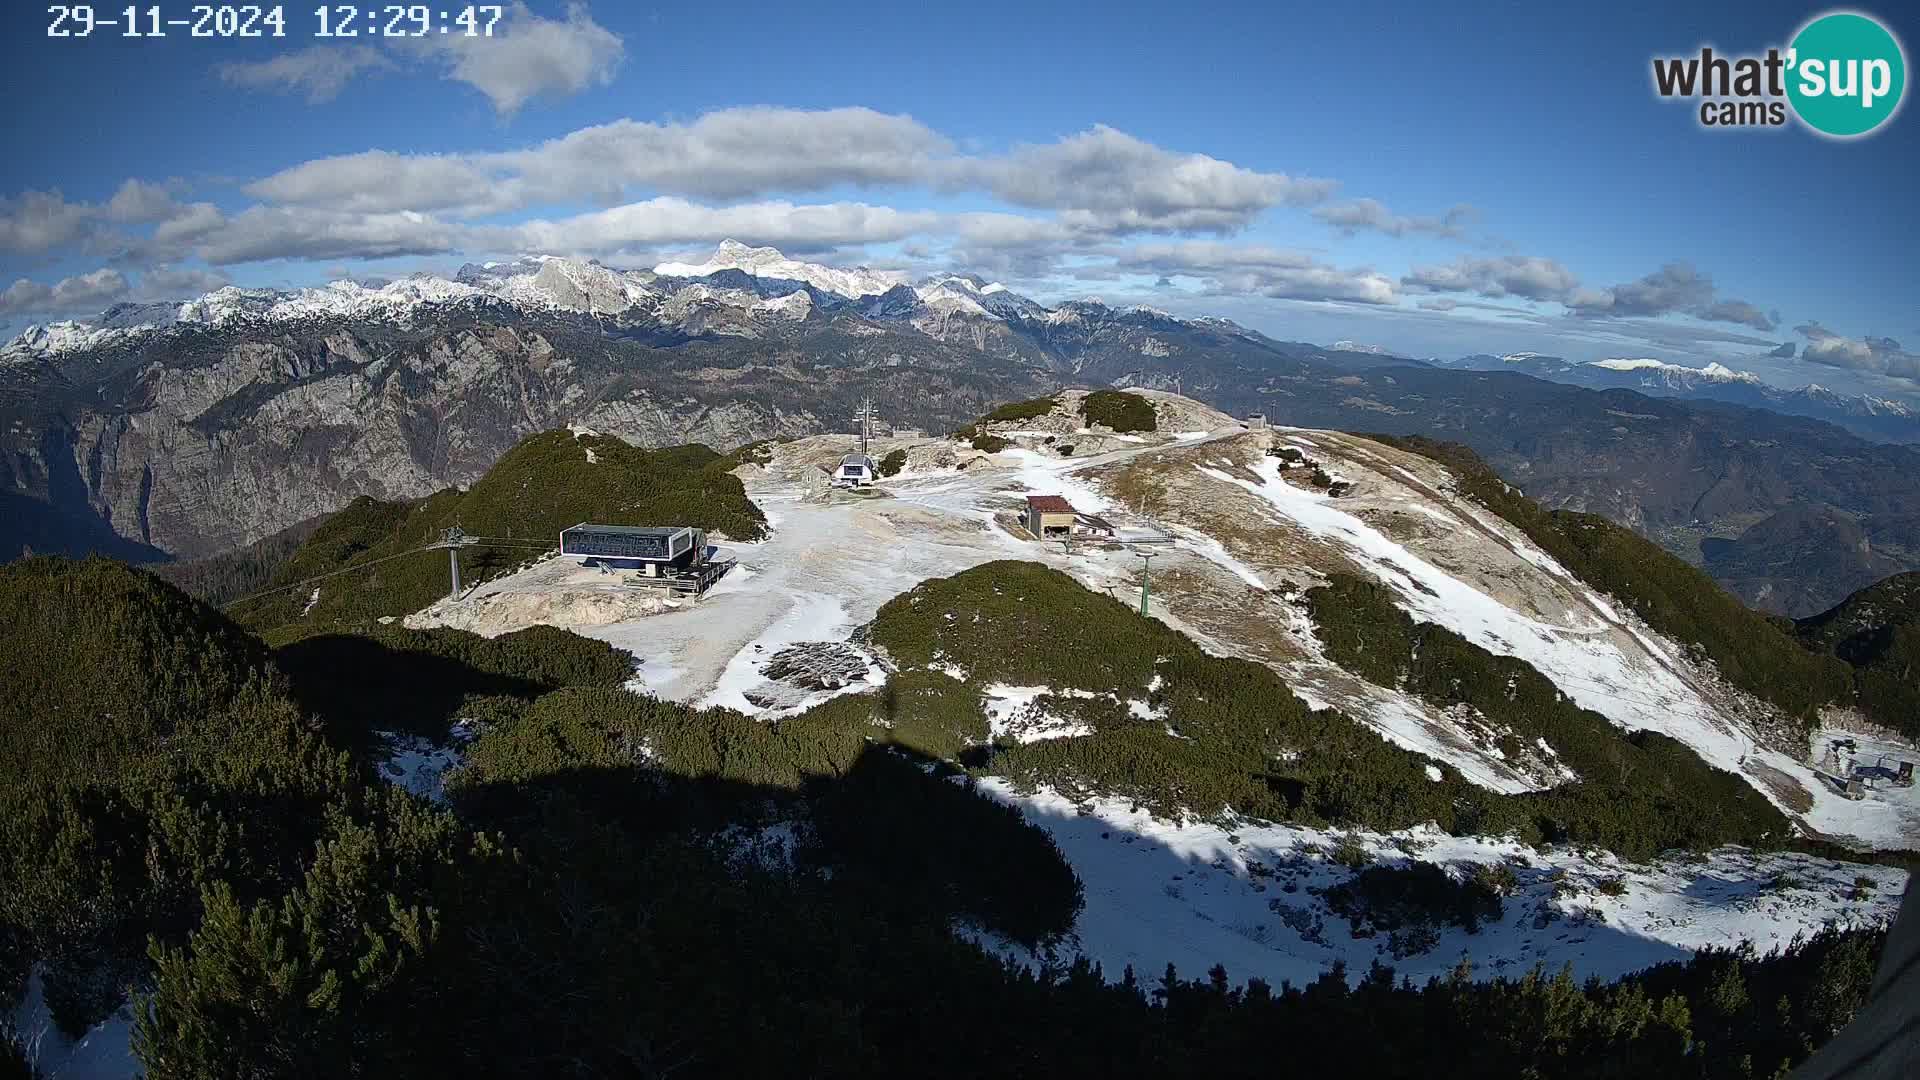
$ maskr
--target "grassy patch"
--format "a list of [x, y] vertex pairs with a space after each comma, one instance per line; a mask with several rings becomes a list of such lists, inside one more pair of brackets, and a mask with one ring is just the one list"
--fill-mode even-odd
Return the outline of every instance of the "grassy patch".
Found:
[[1041, 417], [1052, 412], [1056, 404], [1056, 399], [1053, 395], [1001, 405], [981, 417], [981, 423], [1013, 422]]

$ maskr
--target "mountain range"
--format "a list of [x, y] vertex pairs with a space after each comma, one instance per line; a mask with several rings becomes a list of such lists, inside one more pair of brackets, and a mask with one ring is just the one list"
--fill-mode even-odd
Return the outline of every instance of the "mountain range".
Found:
[[1524, 352], [1501, 355], [1477, 354], [1431, 363], [1448, 368], [1489, 371], [1517, 371], [1551, 381], [1595, 388], [1626, 388], [1654, 396], [1725, 402], [1828, 421], [1866, 439], [1903, 443], [1920, 442], [1920, 409], [1902, 401], [1865, 394], [1845, 394], [1811, 382], [1798, 388], [1780, 388], [1752, 372], [1736, 370], [1716, 361], [1694, 368], [1654, 358], [1609, 358], [1578, 363], [1547, 354]]
[[[954, 273], [913, 281], [894, 271], [827, 266], [728, 241], [704, 261], [629, 270], [548, 257], [463, 266], [456, 274], [286, 291], [229, 287], [175, 303], [115, 306], [96, 319], [29, 328], [0, 351], [0, 552], [98, 550], [148, 561], [221, 553], [336, 509], [359, 495], [402, 500], [473, 482], [506, 450], [530, 433], [579, 423], [650, 447], [698, 440], [719, 447], [849, 428], [860, 398], [872, 395], [896, 425], [947, 431], [1002, 403], [1069, 385], [1139, 387], [1180, 392], [1237, 415], [1261, 411], [1277, 423], [1432, 436], [1471, 445], [1508, 479], [1548, 505], [1603, 513], [1662, 542], [1756, 604], [1791, 615], [1812, 614], [1892, 571], [1920, 568], [1920, 449], [1871, 442], [1819, 420], [1712, 401], [1661, 398], [1651, 386], [1592, 388], [1558, 385], [1549, 370], [1454, 370], [1369, 351], [1281, 341], [1231, 322], [1079, 299], [1045, 306], [981, 276]], [[1596, 367], [1584, 378], [1646, 380], [1649, 372]]]

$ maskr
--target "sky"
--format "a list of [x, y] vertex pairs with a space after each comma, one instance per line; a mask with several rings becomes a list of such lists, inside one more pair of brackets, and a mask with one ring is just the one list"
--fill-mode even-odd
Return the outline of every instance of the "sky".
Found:
[[[1064, 4], [865, 5], [573, 3], [508, 3], [489, 36], [468, 36], [453, 5], [421, 6], [429, 32], [416, 37], [323, 36], [313, 7], [286, 5], [282, 38], [125, 37], [123, 25], [55, 38], [39, 5], [9, 5], [0, 80], [12, 105], [0, 181], [0, 314], [9, 336], [38, 321], [95, 316], [114, 302], [183, 299], [222, 285], [290, 287], [452, 270], [464, 262], [538, 253], [597, 259], [619, 268], [703, 255], [726, 237], [836, 264], [980, 274], [1047, 302], [1082, 296], [1232, 318], [1282, 339], [1373, 343], [1413, 357], [1536, 351], [1582, 360], [1637, 356], [1755, 371], [1770, 381], [1920, 399], [1920, 311], [1915, 304], [1920, 119], [1905, 108], [1868, 138], [1832, 141], [1797, 125], [1717, 131], [1700, 126], [1696, 103], [1655, 96], [1652, 57], [1764, 53], [1827, 8], [1792, 4], [1484, 4], [1194, 5]], [[1912, 8], [1865, 8], [1904, 41], [1920, 40]], [[189, 18], [192, 4], [160, 4], [163, 18]]]

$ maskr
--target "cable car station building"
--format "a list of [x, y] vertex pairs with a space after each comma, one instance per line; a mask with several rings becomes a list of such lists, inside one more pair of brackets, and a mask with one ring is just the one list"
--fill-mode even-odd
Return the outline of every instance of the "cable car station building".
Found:
[[584, 565], [635, 570], [621, 583], [630, 587], [664, 590], [699, 597], [735, 564], [732, 559], [710, 557], [705, 530], [686, 526], [652, 527], [595, 524], [583, 522], [560, 532], [561, 557], [581, 558]]
[[645, 576], [659, 576], [689, 570], [705, 562], [706, 540], [704, 531], [688, 527], [643, 527], [581, 523], [561, 531], [561, 555], [585, 558], [592, 563], [639, 570]]

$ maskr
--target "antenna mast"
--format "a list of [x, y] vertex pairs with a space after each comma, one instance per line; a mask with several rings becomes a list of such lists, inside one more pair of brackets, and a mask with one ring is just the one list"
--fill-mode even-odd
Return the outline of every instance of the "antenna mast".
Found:
[[870, 396], [865, 396], [862, 400], [858, 412], [854, 418], [858, 426], [857, 430], [860, 442], [860, 452], [864, 455], [868, 453], [868, 444], [874, 421], [874, 405]]

